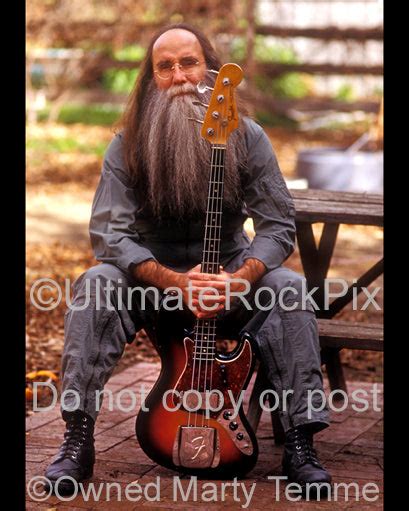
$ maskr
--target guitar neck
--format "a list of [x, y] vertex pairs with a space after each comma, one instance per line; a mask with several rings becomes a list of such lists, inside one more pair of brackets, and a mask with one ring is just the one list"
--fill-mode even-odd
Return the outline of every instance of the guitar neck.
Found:
[[201, 267], [201, 272], [217, 274], [220, 272], [220, 247], [222, 219], [224, 176], [224, 163], [226, 146], [213, 144], [212, 146], [210, 175], [208, 193], [205, 230], [203, 252]]

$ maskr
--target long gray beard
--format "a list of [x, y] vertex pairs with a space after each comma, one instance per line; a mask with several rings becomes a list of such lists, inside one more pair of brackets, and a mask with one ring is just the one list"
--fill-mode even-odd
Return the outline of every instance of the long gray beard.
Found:
[[[146, 166], [147, 199], [152, 213], [159, 219], [167, 215], [179, 218], [201, 214], [206, 211], [211, 158], [211, 144], [200, 136], [201, 125], [188, 119], [204, 119], [206, 108], [201, 105], [194, 105], [193, 100], [208, 103], [211, 94], [198, 96], [195, 87], [189, 83], [164, 90], [159, 90], [152, 83], [148, 88], [140, 121], [140, 130], [141, 136], [138, 146]], [[240, 194], [240, 186], [239, 163], [243, 164], [245, 157], [244, 137], [236, 130], [228, 139], [225, 158], [224, 183], [224, 205], [228, 207], [237, 207]]]

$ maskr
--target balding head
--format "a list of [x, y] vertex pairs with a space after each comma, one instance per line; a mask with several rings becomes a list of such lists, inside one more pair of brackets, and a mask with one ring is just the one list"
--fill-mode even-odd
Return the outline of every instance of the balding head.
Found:
[[[205, 59], [201, 45], [195, 34], [187, 30], [179, 28], [175, 28], [167, 31], [160, 35], [153, 45], [152, 52], [152, 63], [155, 81], [159, 89], [167, 89], [175, 85], [181, 85], [189, 82], [195, 85], [204, 78], [206, 71], [206, 64]], [[193, 68], [192, 72], [186, 73], [179, 67], [190, 62], [198, 62], [199, 64]], [[160, 73], [162, 69], [167, 69], [174, 66], [172, 74], [166, 79], [162, 79]]]

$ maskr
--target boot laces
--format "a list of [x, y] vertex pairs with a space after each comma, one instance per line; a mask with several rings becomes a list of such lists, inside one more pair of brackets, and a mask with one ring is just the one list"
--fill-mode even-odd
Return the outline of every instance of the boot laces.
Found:
[[313, 446], [312, 437], [308, 435], [301, 433], [299, 430], [295, 429], [293, 438], [294, 450], [297, 465], [303, 465], [308, 463], [312, 464], [317, 467], [321, 467], [318, 457], [317, 453]]
[[64, 441], [61, 447], [61, 454], [62, 458], [69, 458], [76, 460], [78, 456], [80, 449], [84, 444], [84, 443], [90, 435], [90, 425], [87, 417], [83, 417], [80, 421], [76, 420], [72, 420], [67, 423], [67, 428], [64, 434]]

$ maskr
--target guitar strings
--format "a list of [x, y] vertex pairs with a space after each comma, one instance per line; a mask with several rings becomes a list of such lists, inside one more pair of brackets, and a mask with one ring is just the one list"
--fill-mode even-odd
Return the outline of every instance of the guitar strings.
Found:
[[[218, 166], [218, 150], [212, 145], [211, 168], [208, 193], [208, 205], [207, 209], [204, 248], [202, 264], [202, 272], [207, 273], [213, 273], [215, 269], [209, 267], [214, 265], [215, 252], [210, 250], [212, 241], [215, 237], [218, 221], [216, 204], [216, 212], [214, 207], [217, 178]], [[210, 329], [208, 325], [213, 323], [213, 320], [198, 320], [201, 330], [198, 343], [199, 355], [199, 363], [197, 393], [200, 393], [201, 387], [201, 380], [203, 375], [203, 394], [200, 396], [206, 396], [207, 380], [207, 375], [210, 341]], [[203, 427], [206, 419], [205, 414], [201, 414], [201, 426]], [[196, 420], [195, 423], [197, 425], [198, 414], [195, 415]], [[202, 360], [204, 363], [204, 371], [202, 371]]]
[[[191, 385], [191, 390], [193, 390], [194, 386], [196, 366], [196, 362], [198, 354], [199, 349], [199, 345], [200, 329], [204, 330], [203, 329], [203, 323], [198, 319], [196, 319], [194, 330], [194, 337], [193, 360], [192, 376]], [[209, 207], [207, 207], [206, 217], [205, 222], [205, 230], [204, 251], [206, 248], [206, 234], [208, 226], [208, 215]], [[198, 388], [200, 388], [201, 358], [200, 356], [199, 360], [198, 381]], [[210, 170], [210, 176], [208, 194], [208, 200], [209, 202], [211, 184], [212, 174], [212, 164]], [[191, 408], [189, 405], [188, 410], [188, 426], [191, 427]], [[202, 261], [201, 267], [201, 271], [204, 272], [204, 261]], [[197, 426], [197, 413], [195, 413], [195, 426]], [[213, 146], [212, 148], [211, 159], [211, 164], [213, 161]]]
[[[198, 360], [197, 380], [197, 388], [195, 389], [199, 394], [200, 390], [200, 383], [202, 371], [201, 370], [203, 354], [203, 347], [204, 331], [205, 325], [209, 320], [196, 319], [194, 342], [193, 364], [191, 389], [193, 390], [193, 383], [195, 379], [196, 364], [196, 360]], [[201, 272], [208, 272], [208, 268], [206, 268], [206, 254], [208, 239], [209, 225], [209, 218], [211, 215], [212, 204], [211, 206], [212, 196], [211, 192], [212, 190], [212, 182], [214, 178], [213, 166], [214, 162], [214, 149], [212, 146], [210, 175], [208, 193], [208, 200], [205, 227], [205, 234], [203, 256], [201, 267]], [[191, 408], [189, 405], [188, 423], [190, 426]], [[195, 427], [197, 427], [198, 417], [199, 413], [195, 413]], [[206, 386], [205, 381], [203, 386]]]
[[[212, 188], [211, 201], [209, 200], [212, 204], [210, 208], [212, 212], [213, 218], [218, 220], [211, 223], [210, 230], [210, 234], [208, 242], [208, 254], [209, 266], [213, 267], [205, 269], [212, 274], [219, 273], [218, 258], [219, 260], [219, 248], [216, 240], [221, 237], [218, 232], [221, 216], [215, 217], [214, 215], [221, 211], [221, 182], [220, 178], [221, 166], [221, 149], [215, 146], [212, 150], [212, 162], [215, 162], [212, 166]], [[206, 397], [206, 392], [212, 389], [213, 363], [215, 355], [215, 333], [216, 323], [215, 319], [210, 319], [204, 325], [209, 325], [207, 329], [206, 343], [205, 367], [204, 382], [204, 394]], [[209, 423], [210, 418], [202, 414], [202, 428], [206, 422]], [[208, 387], [207, 382], [209, 363], [210, 365], [210, 382]]]
[[[220, 145], [213, 149], [216, 151], [216, 162], [214, 176], [212, 200], [212, 209], [214, 214], [216, 209], [216, 220], [211, 228], [212, 232], [210, 238], [213, 249], [210, 254], [212, 269], [211, 273], [220, 273], [220, 251], [222, 210], [223, 198], [224, 170], [224, 164], [225, 148]], [[210, 325], [207, 330], [206, 355], [205, 359], [206, 365], [204, 380], [204, 391], [206, 396], [206, 391], [212, 391], [214, 361], [216, 354], [216, 318], [209, 320]], [[224, 136], [225, 129], [223, 123], [219, 123], [217, 129], [217, 134], [219, 139], [219, 128]], [[209, 388], [207, 388], [207, 372], [210, 364], [210, 377]], [[206, 417], [202, 415], [202, 426], [204, 426], [205, 418], [209, 426], [210, 416]], [[225, 114], [224, 108], [221, 117], [222, 122]], [[208, 403], [210, 406], [210, 392], [208, 395], [209, 399]], [[216, 207], [213, 206], [216, 201]], [[225, 107], [226, 103], [222, 106]]]
[[[225, 154], [225, 148], [221, 149], [218, 149], [220, 159], [218, 169], [218, 177], [217, 181], [220, 183], [219, 196], [217, 200], [219, 201], [219, 208], [221, 213], [223, 204], [224, 184], [224, 176]], [[217, 247], [217, 252], [214, 254], [217, 259], [217, 273], [221, 272], [220, 271], [220, 253], [222, 216], [220, 213], [219, 218], [220, 218], [219, 222], [218, 231], [215, 237], [215, 243]], [[214, 360], [216, 356], [216, 319], [213, 319], [214, 324], [213, 335], [213, 342], [214, 348], [213, 357], [211, 358], [210, 371], [210, 391], [212, 391], [214, 363]], [[224, 119], [225, 113], [223, 109], [222, 119]], [[222, 128], [223, 131], [223, 125]]]
[[[212, 145], [210, 179], [209, 183], [208, 206], [206, 216], [204, 250], [201, 271], [207, 273], [220, 273], [220, 266], [221, 214], [223, 199], [224, 164], [225, 146], [217, 145]], [[214, 361], [216, 353], [216, 318], [203, 320], [197, 319], [195, 325], [193, 367], [191, 389], [195, 380], [196, 360], [199, 360], [198, 369], [197, 392], [200, 392], [202, 371], [202, 359], [205, 363], [205, 369], [203, 381], [203, 395], [206, 396], [206, 391], [212, 390]], [[218, 123], [217, 130], [217, 139], [220, 134], [219, 130], [225, 131], [226, 129]], [[191, 407], [188, 406], [188, 427], [191, 423]], [[206, 414], [201, 414], [203, 428], [205, 421], [209, 422], [210, 418], [206, 418]], [[207, 376], [210, 364], [210, 377], [209, 388], [207, 388]], [[224, 119], [226, 102], [222, 106], [223, 111], [221, 117], [222, 121]], [[195, 427], [197, 427], [199, 413], [195, 413]], [[204, 340], [206, 342], [204, 351]], [[216, 209], [214, 206], [216, 201]]]

